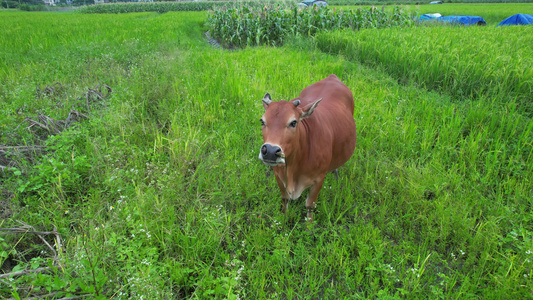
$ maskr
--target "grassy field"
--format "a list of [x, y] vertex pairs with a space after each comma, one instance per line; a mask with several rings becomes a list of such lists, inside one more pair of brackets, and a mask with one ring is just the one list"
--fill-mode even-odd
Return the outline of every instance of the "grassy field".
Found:
[[[256, 47], [233, 51], [213, 48], [204, 37], [207, 12], [138, 13], [114, 15], [84, 15], [72, 13], [0, 13], [0, 24], [4, 31], [0, 49], [0, 165], [9, 167], [0, 171], [0, 229], [0, 275], [0, 298], [23, 298], [42, 294], [51, 298], [90, 295], [97, 299], [170, 299], [193, 298], [270, 299], [441, 298], [525, 299], [533, 297], [533, 185], [533, 122], [517, 97], [502, 101], [501, 94], [456, 96], [444, 88], [423, 89], [423, 75], [409, 80], [376, 64], [361, 63], [356, 55], [320, 52], [317, 40], [291, 39], [282, 47]], [[304, 199], [292, 202], [287, 217], [279, 213], [280, 195], [272, 172], [256, 158], [262, 142], [259, 119], [264, 111], [260, 99], [268, 91], [275, 100], [293, 98], [302, 88], [333, 73], [354, 91], [358, 142], [353, 158], [339, 170], [339, 180], [328, 174], [319, 198], [314, 224], [306, 224]], [[359, 31], [362, 39], [371, 34], [388, 36], [380, 41], [394, 49], [395, 38], [409, 42], [432, 30], [432, 34], [453, 34], [449, 28], [409, 28], [405, 34], [392, 29]], [[532, 53], [518, 49], [505, 54], [530, 63]], [[486, 68], [485, 60], [468, 57], [475, 69]], [[79, 121], [66, 126], [66, 120], [77, 112]], [[514, 28], [531, 38], [532, 29]], [[42, 234], [23, 233], [31, 226]], [[487, 51], [490, 58], [501, 53]], [[527, 77], [516, 83], [523, 87]]]
[[[529, 42], [533, 36], [532, 29], [526, 26], [497, 28], [493, 27], [420, 26], [408, 29], [399, 28], [389, 28], [377, 31], [364, 30], [359, 32], [342, 31], [320, 33], [316, 38], [317, 46], [324, 51], [336, 54], [341, 53], [347, 57], [361, 61], [368, 65], [381, 68], [391, 74], [402, 82], [410, 82], [426, 88], [453, 95], [456, 99], [485, 97], [494, 101], [506, 103], [513, 100], [525, 114], [531, 116], [533, 112], [532, 94], [533, 88], [533, 69], [527, 67], [533, 64], [533, 44]], [[375, 40], [388, 41], [383, 43], [376, 43]]]

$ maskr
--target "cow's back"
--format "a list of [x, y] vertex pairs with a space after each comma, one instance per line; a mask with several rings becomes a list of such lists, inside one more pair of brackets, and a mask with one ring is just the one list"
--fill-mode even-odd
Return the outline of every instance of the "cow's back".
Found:
[[[323, 99], [316, 109], [311, 117], [303, 120], [310, 129], [309, 133], [312, 138], [310, 140], [310, 151], [320, 155], [326, 155], [331, 160], [327, 171], [330, 172], [343, 165], [351, 156], [355, 148], [356, 140], [356, 128], [353, 116], [354, 108], [354, 104], [353, 95], [350, 89], [338, 79], [336, 75], [332, 74], [326, 78], [307, 87], [300, 94], [299, 98], [304, 106], [321, 98]], [[331, 149], [327, 148], [327, 145], [331, 145]]]
[[319, 106], [324, 106], [328, 107], [342, 104], [347, 108], [349, 113], [353, 116], [354, 108], [354, 99], [351, 90], [343, 83], [339, 79], [335, 74], [331, 74], [326, 78], [311, 85], [302, 90], [298, 99], [302, 99], [302, 104], [306, 105], [322, 98], [323, 100]]

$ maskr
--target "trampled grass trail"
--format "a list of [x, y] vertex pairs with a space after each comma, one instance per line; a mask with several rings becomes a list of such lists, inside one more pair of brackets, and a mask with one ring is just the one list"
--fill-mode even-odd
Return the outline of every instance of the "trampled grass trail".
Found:
[[[0, 268], [3, 273], [47, 267], [48, 272], [0, 279], [1, 298], [53, 293], [52, 298], [90, 294], [96, 298], [229, 298], [233, 299], [296, 298], [529, 298], [533, 263], [532, 204], [533, 124], [516, 101], [503, 102], [491, 97], [462, 98], [398, 83], [398, 79], [363, 65], [348, 55], [324, 54], [309, 40], [296, 39], [279, 48], [259, 47], [231, 51], [212, 48], [203, 38], [206, 12], [161, 14], [91, 15], [40, 13], [16, 13], [17, 18], [0, 17], [0, 25], [11, 30], [0, 46], [3, 61], [0, 70], [1, 145], [41, 145], [50, 149], [24, 161], [12, 159], [15, 167], [0, 174], [0, 193], [9, 199], [11, 214], [0, 221], [0, 228], [18, 227], [17, 219], [45, 232], [56, 228], [62, 242], [61, 249], [50, 239], [51, 249], [33, 235], [0, 235]], [[355, 93], [358, 142], [353, 158], [339, 170], [339, 180], [328, 175], [319, 199], [315, 224], [304, 223], [304, 199], [291, 203], [287, 217], [279, 212], [280, 197], [273, 174], [256, 158], [261, 142], [259, 119], [263, 111], [260, 99], [268, 91], [275, 100], [294, 98], [306, 85], [335, 72]], [[56, 119], [63, 119], [72, 108], [90, 116], [57, 136], [39, 139], [24, 128], [25, 118], [44, 114]], [[110, 96], [88, 108], [78, 97], [99, 83], [112, 87]], [[61, 82], [63, 92], [36, 97], [36, 88]], [[65, 27], [50, 24], [76, 24], [72, 34], [63, 36]], [[23, 30], [28, 21], [40, 26], [38, 30]]]

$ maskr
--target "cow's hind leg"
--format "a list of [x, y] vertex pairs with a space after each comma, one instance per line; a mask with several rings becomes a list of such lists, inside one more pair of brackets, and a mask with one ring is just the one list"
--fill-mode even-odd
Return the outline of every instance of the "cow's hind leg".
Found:
[[314, 216], [314, 212], [316, 208], [316, 204], [318, 195], [321, 189], [323, 184], [324, 179], [322, 176], [322, 179], [310, 188], [309, 194], [306, 200], [307, 216], [307, 220], [312, 223]]

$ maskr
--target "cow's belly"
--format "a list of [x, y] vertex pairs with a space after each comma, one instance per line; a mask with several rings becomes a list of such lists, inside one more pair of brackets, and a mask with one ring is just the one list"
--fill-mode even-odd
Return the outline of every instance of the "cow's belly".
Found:
[[350, 117], [349, 121], [345, 122], [343, 126], [343, 130], [338, 130], [335, 138], [331, 159], [330, 165], [327, 172], [331, 172], [335, 170], [346, 163], [350, 159], [354, 152], [356, 144], [356, 137], [357, 139], [355, 123]]
[[332, 155], [332, 159], [330, 165], [328, 169], [328, 173], [334, 171], [343, 165], [350, 159], [354, 152], [355, 148], [355, 138], [347, 142], [348, 145], [341, 149], [342, 150]]

